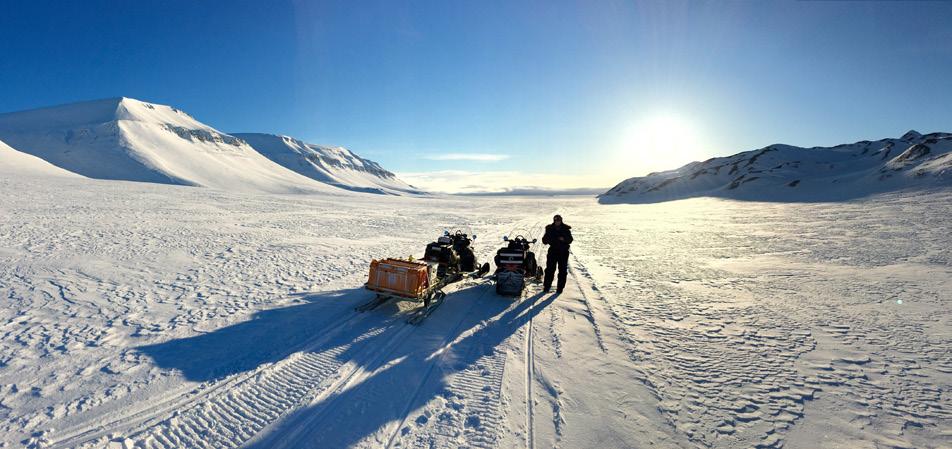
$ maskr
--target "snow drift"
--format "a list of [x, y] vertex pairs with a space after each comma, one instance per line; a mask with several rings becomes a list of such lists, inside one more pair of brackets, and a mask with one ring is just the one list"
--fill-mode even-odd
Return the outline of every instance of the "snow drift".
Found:
[[775, 144], [760, 149], [688, 164], [677, 169], [624, 180], [598, 198], [601, 203], [647, 203], [704, 196], [765, 201], [817, 201], [856, 198], [873, 194], [910, 188], [922, 188], [952, 184], [952, 133], [921, 134], [910, 130], [899, 139], [892, 138], [826, 147], [804, 148], [780, 144]]
[[274, 162], [286, 168], [309, 178], [340, 188], [356, 191], [383, 194], [419, 194], [423, 192], [397, 178], [395, 174], [384, 169], [377, 163], [360, 157], [343, 147], [327, 147], [304, 142], [288, 136], [257, 133], [236, 133], [231, 135], [244, 140], [260, 153]]
[[263, 156], [242, 140], [220, 132], [196, 120], [184, 112], [173, 107], [148, 103], [128, 98], [112, 98], [20, 112], [0, 114], [0, 138], [19, 150], [41, 158], [63, 169], [92, 178], [135, 181], [210, 187], [227, 190], [275, 193], [339, 192], [341, 191], [290, 171]]
[[39, 158], [16, 150], [0, 140], [0, 172], [7, 174], [15, 173], [21, 175], [36, 176], [34, 175], [51, 176], [74, 177], [80, 178], [80, 176], [68, 171], [55, 166]]

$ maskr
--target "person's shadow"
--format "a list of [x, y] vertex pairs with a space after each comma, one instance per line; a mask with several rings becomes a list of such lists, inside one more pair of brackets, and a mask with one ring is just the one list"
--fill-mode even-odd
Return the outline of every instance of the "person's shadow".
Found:
[[279, 425], [268, 428], [267, 434], [255, 436], [254, 448], [269, 448], [293, 437], [293, 447], [348, 447], [373, 434], [387, 424], [401, 421], [413, 410], [446, 391], [448, 377], [471, 366], [498, 346], [555, 299], [553, 295], [538, 303], [541, 293], [515, 303], [491, 293], [492, 287], [484, 284], [461, 289], [448, 296], [445, 303], [420, 326], [406, 326], [395, 305], [389, 304], [353, 318], [353, 306], [370, 297], [365, 290], [355, 289], [307, 297], [308, 303], [259, 313], [251, 320], [202, 335], [139, 348], [161, 367], [180, 370], [188, 380], [208, 381], [255, 369], [263, 364], [279, 361], [317, 341], [308, 351], [318, 354], [337, 353], [334, 357], [342, 363], [354, 364], [359, 370], [338, 392], [330, 391], [320, 400], [285, 417]]

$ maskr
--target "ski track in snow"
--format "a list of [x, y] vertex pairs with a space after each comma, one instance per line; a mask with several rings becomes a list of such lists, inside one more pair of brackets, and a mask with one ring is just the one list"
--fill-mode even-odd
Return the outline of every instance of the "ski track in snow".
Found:
[[[776, 204], [700, 199], [653, 205], [600, 206], [586, 198], [354, 198], [345, 203], [320, 197], [237, 194], [206, 189], [75, 179], [2, 177], [0, 190], [18, 192], [0, 201], [0, 293], [7, 304], [0, 312], [0, 447], [135, 447], [139, 448], [260, 447], [824, 447], [851, 440], [861, 447], [944, 447], [952, 424], [952, 344], [949, 339], [952, 254], [947, 242], [952, 194], [892, 195], [844, 203]], [[352, 308], [372, 296], [361, 288], [370, 258], [416, 254], [442, 230], [460, 228], [482, 236], [475, 243], [481, 260], [490, 259], [502, 234], [514, 228], [531, 229], [557, 209], [576, 231], [568, 285], [563, 295], [543, 295], [531, 284], [520, 300], [496, 297], [489, 282], [468, 280], [450, 286], [448, 300], [419, 327], [405, 324], [409, 303], [389, 303], [360, 315]]]
[[525, 402], [526, 406], [526, 444], [527, 448], [532, 449], [535, 447], [533, 429], [534, 429], [533, 420], [534, 416], [533, 407], [534, 396], [532, 390], [532, 385], [535, 379], [533, 362], [534, 357], [533, 348], [532, 317], [530, 316], [526, 325], [525, 336], [525, 364], [526, 386], [526, 398]]

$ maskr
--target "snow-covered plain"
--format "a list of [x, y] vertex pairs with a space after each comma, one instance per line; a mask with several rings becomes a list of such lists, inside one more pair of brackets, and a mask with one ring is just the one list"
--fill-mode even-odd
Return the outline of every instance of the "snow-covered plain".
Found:
[[[358, 447], [949, 447], [952, 427], [952, 301], [951, 191], [899, 193], [840, 203], [760, 203], [701, 198], [650, 205], [599, 205], [594, 198], [413, 197], [246, 194], [178, 186], [20, 173], [0, 169], [0, 447], [299, 447]], [[402, 320], [410, 304], [400, 303], [359, 315], [351, 309], [371, 296], [360, 288], [371, 258], [416, 255], [443, 229], [475, 231], [478, 256], [487, 260], [503, 234], [515, 229], [537, 230], [555, 211], [563, 214], [575, 231], [569, 286], [562, 295], [541, 294], [533, 285], [520, 302], [497, 297], [487, 281], [464, 281], [450, 288], [446, 303], [420, 327]]]

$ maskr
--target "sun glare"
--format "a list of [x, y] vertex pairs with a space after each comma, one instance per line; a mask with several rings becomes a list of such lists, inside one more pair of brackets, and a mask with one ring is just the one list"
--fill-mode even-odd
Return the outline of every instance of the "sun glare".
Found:
[[675, 169], [689, 162], [706, 158], [705, 146], [696, 128], [691, 121], [680, 115], [668, 113], [651, 116], [636, 123], [627, 130], [618, 162], [625, 164], [625, 169], [638, 173], [645, 174], [649, 172]]

